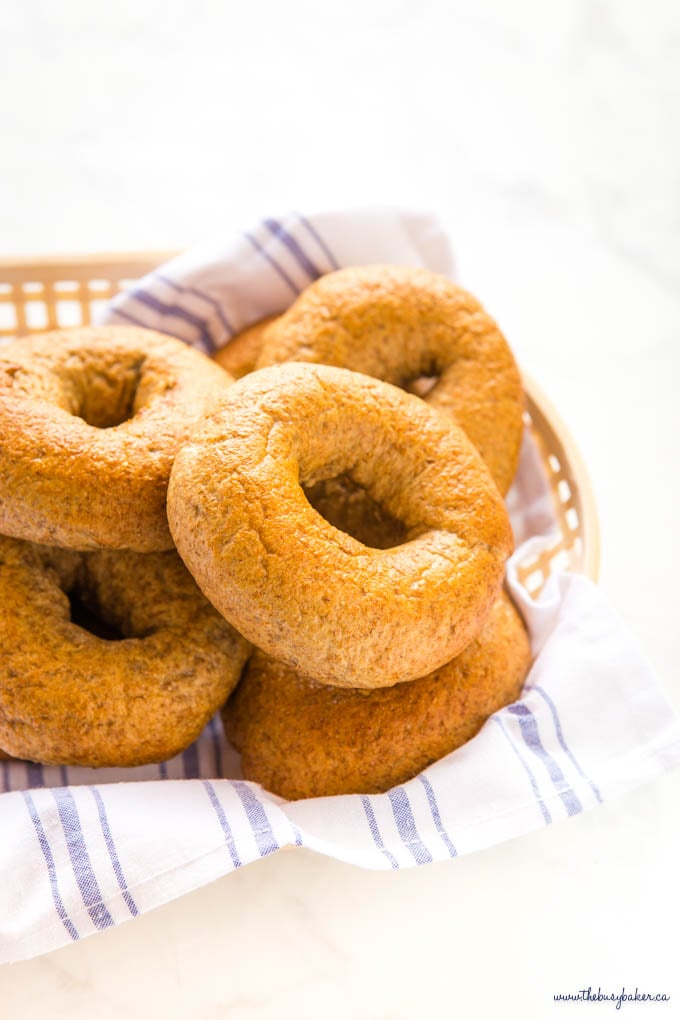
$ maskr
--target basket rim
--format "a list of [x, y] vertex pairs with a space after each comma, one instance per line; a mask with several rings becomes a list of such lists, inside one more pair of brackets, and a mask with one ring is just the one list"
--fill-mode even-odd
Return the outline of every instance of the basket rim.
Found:
[[83, 266], [125, 265], [146, 263], [158, 266], [182, 253], [182, 249], [143, 249], [131, 251], [122, 249], [113, 251], [99, 252], [77, 252], [57, 253], [53, 252], [20, 254], [16, 255], [0, 254], [0, 271], [37, 269], [42, 267], [65, 268]]
[[523, 386], [531, 418], [552, 431], [564, 453], [580, 495], [582, 507], [581, 524], [583, 535], [584, 560], [583, 573], [596, 583], [599, 577], [601, 558], [601, 549], [600, 526], [595, 495], [589, 472], [579, 448], [571, 432], [552, 401], [533, 377], [522, 368], [521, 371]]

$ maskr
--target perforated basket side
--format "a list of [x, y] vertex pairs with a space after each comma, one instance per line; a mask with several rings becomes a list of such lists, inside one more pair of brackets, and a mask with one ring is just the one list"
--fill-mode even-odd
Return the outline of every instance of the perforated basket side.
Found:
[[525, 419], [537, 444], [549, 482], [558, 527], [555, 540], [536, 554], [530, 555], [518, 565], [518, 578], [534, 597], [540, 592], [552, 571], [559, 569], [567, 569], [585, 574], [595, 581], [598, 577], [600, 553], [599, 525], [594, 495], [588, 473], [579, 451], [569, 431], [554, 407], [535, 382], [525, 375], [523, 379], [526, 401]]
[[109, 299], [170, 257], [172, 253], [162, 252], [146, 252], [80, 256], [57, 256], [39, 259], [0, 260], [0, 338], [7, 338], [67, 327], [91, 324], [96, 313]]

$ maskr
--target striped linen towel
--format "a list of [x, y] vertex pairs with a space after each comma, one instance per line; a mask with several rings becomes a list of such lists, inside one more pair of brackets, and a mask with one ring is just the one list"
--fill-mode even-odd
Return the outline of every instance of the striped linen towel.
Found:
[[[336, 797], [288, 803], [241, 779], [237, 756], [226, 743], [219, 719], [215, 717], [192, 748], [164, 764], [127, 770], [94, 770], [2, 762], [0, 770], [0, 962], [32, 957], [122, 922], [283, 847], [296, 844], [366, 868], [400, 869], [466, 854], [580, 812], [679, 764], [680, 726], [638, 644], [592, 582], [568, 573], [553, 575], [537, 603], [532, 601], [517, 579], [515, 564], [529, 543], [541, 544], [554, 528], [552, 504], [538, 453], [527, 435], [516, 481], [507, 500], [519, 549], [508, 566], [508, 584], [528, 626], [536, 658], [520, 701], [496, 713], [473, 740], [408, 782], [382, 795]], [[113, 302], [106, 321], [131, 322], [171, 333], [209, 353], [227, 342], [234, 333], [265, 315], [281, 311], [314, 277], [342, 265], [390, 261], [453, 272], [448, 242], [436, 220], [426, 215], [380, 210], [268, 219], [230, 244], [193, 250], [155, 271]]]

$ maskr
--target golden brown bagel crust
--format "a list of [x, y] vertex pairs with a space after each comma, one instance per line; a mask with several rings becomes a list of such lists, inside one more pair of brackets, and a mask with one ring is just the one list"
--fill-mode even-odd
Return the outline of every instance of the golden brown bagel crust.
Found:
[[[0, 537], [0, 658], [4, 666], [0, 694], [0, 746], [11, 755], [50, 764], [72, 764], [94, 766], [128, 766], [166, 760], [190, 744], [237, 684], [250, 647], [206, 601], [174, 551], [144, 555], [127, 552], [78, 553]], [[73, 592], [100, 619], [123, 634], [125, 640], [105, 640], [72, 622], [68, 592]]]
[[488, 466], [501, 492], [505, 495], [516, 472], [523, 428], [523, 394], [520, 376], [510, 348], [495, 323], [474, 297], [444, 277], [424, 269], [385, 265], [347, 268], [325, 275], [305, 289], [298, 299], [267, 331], [258, 367], [290, 361], [324, 363], [359, 371], [404, 388], [421, 376], [440, 377], [425, 399], [433, 407], [452, 416], [466, 432]]
[[[417, 398], [369, 376], [323, 365], [288, 364], [258, 371], [235, 383], [211, 408], [175, 460], [168, 492], [168, 517], [177, 548], [207, 597], [241, 633], [263, 650], [323, 682], [340, 686], [380, 687], [425, 675], [459, 653], [477, 634], [501, 586], [504, 563], [512, 548], [511, 530], [503, 502], [483, 462], [461, 429]], [[407, 541], [389, 550], [370, 548], [331, 525], [310, 506], [302, 487], [346, 473], [392, 516], [403, 523]]]
[[113, 326], [67, 330], [19, 340], [0, 347], [0, 533], [37, 542], [80, 549], [125, 548], [143, 552], [172, 548], [165, 511], [167, 483], [174, 455], [207, 402], [232, 382], [231, 377], [210, 359], [173, 338], [144, 329]]
[[304, 678], [291, 669], [256, 650], [243, 679], [223, 710], [226, 733], [233, 744], [240, 752], [243, 775], [288, 800], [343, 794], [383, 792], [408, 780], [473, 737], [491, 713], [518, 698], [531, 660], [529, 642], [521, 620], [507, 596], [502, 595], [495, 603], [480, 634], [459, 656], [425, 678], [377, 691], [337, 690]]
[[[306, 490], [306, 495], [313, 507], [335, 526], [347, 531], [365, 544], [385, 548], [398, 542], [385, 537], [387, 530], [384, 515], [376, 505], [371, 502], [364, 490], [354, 484], [347, 478], [322, 481]], [[215, 360], [237, 380], [255, 370], [262, 347], [264, 334], [268, 326], [278, 319], [279, 315], [272, 315], [261, 320], [236, 335], [214, 355]], [[342, 517], [342, 523], [337, 522]]]
[[254, 370], [261, 351], [265, 332], [269, 325], [277, 319], [278, 315], [271, 315], [260, 320], [234, 336], [221, 348], [215, 353], [214, 358], [235, 379], [241, 378]]

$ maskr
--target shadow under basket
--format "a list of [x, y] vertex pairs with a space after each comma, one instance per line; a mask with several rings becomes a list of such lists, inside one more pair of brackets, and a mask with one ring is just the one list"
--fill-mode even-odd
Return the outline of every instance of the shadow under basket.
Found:
[[[89, 324], [112, 297], [173, 256], [175, 252], [118, 253], [11, 259], [0, 260], [0, 339]], [[518, 577], [532, 596], [537, 596], [552, 572], [559, 569], [568, 569], [597, 579], [600, 553], [598, 517], [591, 484], [582, 458], [566, 426], [551, 403], [536, 384], [525, 375], [523, 380], [526, 398], [525, 421], [535, 440], [545, 469], [553, 499], [557, 526], [554, 541], [537, 554], [530, 555], [518, 565]]]

